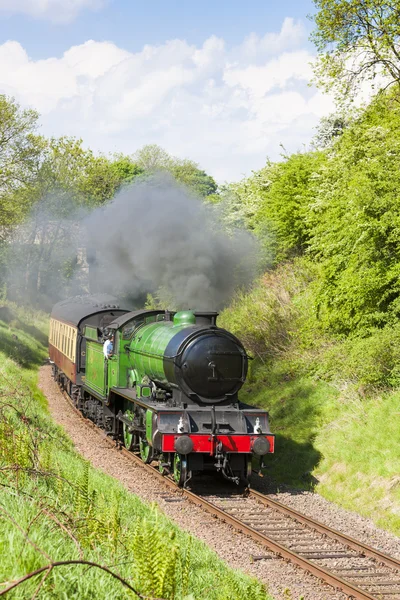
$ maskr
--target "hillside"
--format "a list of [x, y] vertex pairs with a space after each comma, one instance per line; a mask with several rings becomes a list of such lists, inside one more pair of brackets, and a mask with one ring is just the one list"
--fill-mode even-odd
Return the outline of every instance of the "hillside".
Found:
[[257, 234], [270, 267], [249, 292], [241, 291], [221, 316], [220, 324], [240, 335], [254, 359], [250, 378], [242, 398], [271, 410], [273, 430], [278, 434], [276, 457], [266, 470], [279, 483], [312, 487], [328, 498], [372, 518], [381, 526], [398, 533], [400, 529], [400, 327], [399, 323], [400, 205], [399, 199], [400, 109], [397, 92], [379, 96], [369, 107], [344, 122], [340, 134], [330, 135], [326, 147], [286, 157], [281, 163], [269, 164], [250, 178], [225, 190], [224, 208], [227, 220], [240, 222]]
[[[400, 393], [397, 389], [371, 388], [361, 381], [379, 367], [378, 360], [385, 345], [371, 347], [363, 340], [356, 342], [337, 342], [315, 336], [307, 329], [309, 286], [289, 291], [287, 286], [299, 272], [292, 266], [285, 265], [283, 270], [264, 276], [251, 293], [239, 296], [233, 306], [221, 313], [220, 324], [243, 336], [250, 354], [256, 357], [252, 362], [249, 379], [242, 393], [242, 400], [270, 410], [271, 428], [277, 436], [275, 456], [267, 464], [264, 474], [282, 490], [287, 486], [313, 490], [344, 507], [371, 518], [380, 526], [396, 533], [400, 533], [399, 436]], [[361, 353], [365, 347], [371, 356]]]

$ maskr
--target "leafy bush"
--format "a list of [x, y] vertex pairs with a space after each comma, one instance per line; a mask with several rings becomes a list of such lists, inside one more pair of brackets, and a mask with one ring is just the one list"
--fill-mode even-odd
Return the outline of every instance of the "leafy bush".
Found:
[[318, 317], [318, 303], [319, 269], [307, 259], [299, 259], [293, 262], [280, 265], [277, 269], [266, 274], [255, 284], [249, 293], [239, 292], [229, 307], [222, 312], [218, 324], [231, 331], [241, 339], [249, 352], [258, 359], [251, 367], [251, 377], [257, 377], [258, 364], [266, 364], [274, 369], [273, 363], [279, 362], [280, 367], [290, 378], [296, 375], [317, 377], [340, 387], [345, 384], [354, 384], [362, 391], [400, 386], [400, 324], [370, 330], [368, 334], [348, 337], [333, 335], [326, 330]]
[[319, 151], [304, 153], [297, 153], [285, 158], [283, 162], [270, 165], [268, 172], [269, 184], [261, 194], [261, 200], [254, 218], [256, 231], [262, 236], [271, 236], [275, 241], [275, 262], [302, 255], [308, 249], [310, 234], [310, 228], [307, 216], [310, 207], [313, 203], [318, 188], [321, 169], [326, 161], [326, 153]]
[[321, 264], [321, 276], [318, 293], [319, 315], [322, 322], [333, 332], [348, 334], [354, 332], [368, 334], [369, 330], [396, 322], [400, 315], [400, 206], [399, 202], [400, 174], [398, 167], [400, 156], [400, 106], [390, 97], [379, 97], [345, 132], [334, 146], [321, 175], [321, 181], [314, 203], [310, 205], [307, 217], [311, 231], [311, 255]]

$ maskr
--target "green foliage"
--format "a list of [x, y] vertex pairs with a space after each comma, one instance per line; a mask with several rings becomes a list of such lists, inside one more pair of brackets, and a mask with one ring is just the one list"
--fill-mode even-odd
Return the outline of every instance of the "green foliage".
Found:
[[[177, 578], [176, 576], [179, 566], [179, 550], [174, 530], [167, 536], [160, 534], [160, 529], [157, 529], [157, 512], [156, 514], [156, 521], [150, 523], [146, 520], [137, 523], [132, 542], [132, 550], [135, 562], [135, 569], [138, 574], [142, 583], [142, 588], [147, 595], [159, 598], [174, 598], [176, 593]], [[185, 560], [189, 559], [188, 554]]]
[[121, 154], [115, 155], [112, 159], [104, 156], [94, 156], [93, 151], [83, 148], [82, 140], [69, 137], [51, 138], [47, 143], [40, 168], [34, 182], [34, 186], [28, 193], [38, 201], [46, 199], [47, 210], [51, 210], [50, 200], [55, 197], [57, 201], [55, 208], [56, 215], [67, 216], [77, 206], [89, 208], [101, 205], [113, 198], [115, 194], [123, 184], [131, 182], [144, 171], [128, 157]]
[[319, 267], [313, 290], [313, 301], [317, 311], [318, 326], [326, 331], [337, 335], [368, 336], [377, 329], [397, 323], [400, 313], [400, 250], [400, 218], [398, 198], [400, 183], [398, 165], [400, 157], [400, 111], [397, 93], [378, 97], [363, 113], [353, 114], [350, 121], [333, 117], [329, 123], [321, 126], [326, 150], [295, 154], [276, 164], [268, 163], [266, 167], [240, 183], [225, 187], [221, 194], [222, 199], [217, 207], [221, 212], [227, 228], [233, 231], [235, 227], [244, 226], [256, 233], [263, 245], [265, 265], [278, 265], [283, 261], [298, 256], [309, 256]]
[[91, 493], [89, 485], [89, 464], [87, 461], [83, 463], [83, 467], [80, 474], [75, 483], [76, 490], [75, 501], [76, 511], [83, 514], [88, 515], [93, 504], [93, 493]]
[[239, 183], [226, 186], [221, 190], [222, 199], [219, 207], [226, 226], [230, 231], [243, 226], [253, 231], [258, 237], [263, 248], [265, 265], [277, 264], [281, 261], [303, 254], [308, 247], [310, 230], [307, 220], [307, 213], [318, 189], [320, 173], [326, 160], [326, 154], [320, 151], [305, 153], [298, 153], [285, 157], [282, 162], [274, 163], [268, 162], [264, 168]]
[[317, 10], [313, 18], [317, 27], [312, 36], [319, 52], [315, 67], [316, 80], [327, 89], [335, 88], [341, 97], [355, 94], [364, 80], [374, 81], [380, 75], [379, 87], [383, 87], [393, 83], [400, 84], [400, 68], [399, 64], [400, 48], [400, 10], [397, 0], [324, 0], [314, 0]]
[[365, 335], [370, 328], [381, 327], [390, 322], [395, 322], [399, 315], [399, 265], [400, 215], [398, 202], [400, 141], [398, 134], [400, 122], [400, 108], [390, 97], [377, 101], [342, 135], [321, 174], [319, 188], [314, 203], [310, 205], [307, 220], [312, 231], [310, 244], [313, 257], [319, 261], [322, 267], [318, 298], [321, 321], [332, 330], [341, 333], [357, 332]]
[[255, 228], [261, 236], [266, 231], [266, 236], [271, 235], [274, 243], [276, 261], [302, 255], [307, 248], [309, 242], [310, 232], [306, 217], [310, 205], [313, 201], [319, 182], [319, 173], [326, 159], [325, 153], [317, 152], [299, 153], [286, 157], [284, 162], [271, 165], [268, 171], [268, 185], [264, 187], [265, 191], [261, 194], [262, 199], [254, 218], [256, 223]]
[[[289, 263], [284, 263], [275, 270], [264, 275], [249, 292], [239, 291], [230, 305], [220, 315], [219, 324], [234, 333], [242, 340], [249, 352], [268, 368], [273, 369], [277, 360], [289, 377], [309, 376], [329, 382], [340, 387], [351, 383], [359, 389], [360, 393], [371, 392], [377, 389], [400, 386], [400, 362], [398, 350], [400, 343], [400, 327], [398, 323], [379, 329], [370, 330], [368, 336], [336, 337], [326, 331], [319, 317], [319, 294], [321, 270], [305, 258]], [[257, 377], [257, 360], [255, 366], [251, 365], [250, 380], [252, 384]]]
[[291, 264], [287, 263], [280, 266], [277, 270], [265, 274], [253, 287], [249, 292], [239, 291], [230, 305], [220, 315], [218, 323], [239, 337], [251, 353], [257, 356], [264, 362], [285, 352], [290, 345], [292, 337], [291, 331], [296, 311], [292, 298], [306, 283], [310, 275], [308, 269], [301, 266], [296, 271]]
[[0, 298], [35, 305], [48, 310], [57, 298], [86, 291], [87, 284], [81, 280], [79, 273], [85, 265], [81, 223], [90, 211], [109, 202], [122, 187], [131, 184], [138, 177], [150, 177], [158, 170], [168, 171], [178, 182], [187, 186], [194, 196], [205, 198], [217, 196], [217, 186], [213, 178], [202, 170], [192, 161], [173, 157], [157, 145], [146, 145], [132, 157], [118, 153], [112, 156], [95, 156], [91, 150], [84, 147], [82, 140], [66, 136], [48, 139], [35, 135], [38, 114], [30, 110], [22, 110], [13, 99], [0, 94]]
[[162, 148], [155, 144], [150, 144], [145, 146], [136, 152], [133, 157], [136, 164], [142, 169], [144, 173], [150, 174], [157, 171], [167, 171], [180, 183], [184, 184], [198, 196], [204, 198], [215, 195], [217, 191], [217, 185], [214, 179], [198, 167], [197, 163], [187, 159], [181, 159], [171, 156]]
[[214, 179], [204, 171], [199, 169], [197, 164], [189, 160], [183, 160], [174, 165], [171, 169], [171, 173], [176, 180], [190, 188], [199, 196], [205, 198], [211, 195], [215, 195], [217, 191], [217, 185]]
[[90, 151], [90, 159], [87, 164], [83, 175], [78, 185], [78, 189], [85, 206], [95, 206], [102, 205], [112, 199], [122, 186], [131, 184], [135, 179], [144, 173], [144, 170], [129, 157], [122, 154], [116, 154], [112, 159], [104, 156], [94, 157]]
[[[277, 483], [315, 489], [332, 500], [372, 518], [380, 525], [395, 532], [400, 532], [398, 508], [400, 498], [398, 483], [400, 433], [398, 427], [399, 391], [380, 393], [389, 387], [400, 385], [400, 324], [370, 331], [369, 337], [335, 337], [327, 333], [318, 318], [316, 292], [320, 274], [320, 268], [303, 258], [280, 266], [274, 271], [265, 275], [248, 294], [238, 293], [231, 306], [222, 312], [218, 323], [238, 335], [255, 358], [250, 364], [251, 371], [240, 397], [245, 402], [269, 410], [271, 429], [276, 435], [276, 453], [267, 460], [265, 474]], [[371, 496], [365, 499], [366, 488], [372, 488]]]
[[168, 153], [168, 152], [156, 144], [147, 144], [137, 151], [133, 156], [135, 162], [143, 171], [148, 172], [159, 170], [170, 170], [173, 165], [173, 158]]
[[398, 324], [394, 326], [388, 326], [383, 329], [370, 332], [370, 336], [363, 338], [354, 337], [338, 341], [321, 338], [316, 340], [318, 345], [304, 356], [301, 367], [302, 372], [306, 372], [327, 381], [333, 381], [338, 384], [345, 385], [351, 382], [361, 394], [372, 393], [378, 389], [386, 389], [400, 386], [400, 365], [398, 349], [400, 338], [400, 328]]
[[323, 456], [315, 476], [320, 480], [318, 489], [329, 499], [340, 503], [344, 507], [372, 517], [378, 525], [400, 535], [400, 483], [399, 479], [400, 467], [400, 437], [398, 423], [398, 417], [400, 410], [400, 395], [398, 391], [371, 397], [361, 396], [349, 387], [342, 390], [337, 402], [339, 409], [336, 419], [321, 429], [316, 440], [316, 444]]
[[118, 186], [132, 183], [136, 177], [140, 176], [144, 173], [144, 169], [133, 161], [131, 158], [122, 154], [116, 154], [113, 161], [111, 163], [111, 170], [115, 176]]
[[317, 131], [312, 141], [312, 146], [319, 150], [332, 146], [343, 133], [346, 128], [352, 123], [352, 115], [347, 111], [346, 113], [342, 112], [332, 113], [326, 117], [322, 117], [316, 129]]
[[44, 139], [36, 134], [38, 115], [35, 111], [23, 109], [11, 98], [0, 94], [0, 226], [0, 241], [9, 236], [11, 228], [23, 218], [27, 209], [25, 203], [16, 200], [15, 193], [29, 187], [38, 170], [44, 146]]

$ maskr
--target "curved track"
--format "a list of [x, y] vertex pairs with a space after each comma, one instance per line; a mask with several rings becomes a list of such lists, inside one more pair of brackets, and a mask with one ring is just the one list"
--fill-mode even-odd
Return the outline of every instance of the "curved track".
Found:
[[[391, 557], [290, 508], [254, 490], [250, 490], [245, 495], [232, 488], [221, 493], [210, 493], [209, 489], [198, 493], [178, 487], [172, 479], [161, 474], [157, 467], [145, 464], [139, 456], [121, 447], [120, 451], [147, 471], [170, 489], [163, 497], [167, 501], [175, 501], [178, 495], [183, 495], [217, 518], [221, 519], [239, 531], [256, 541], [269, 551], [293, 563], [356, 600], [400, 600], [400, 560]], [[77, 415], [93, 428], [98, 428], [76, 408], [65, 390], [64, 394]], [[252, 557], [255, 561], [270, 557], [261, 555]], [[115, 448], [115, 442], [109, 439], [109, 444]]]

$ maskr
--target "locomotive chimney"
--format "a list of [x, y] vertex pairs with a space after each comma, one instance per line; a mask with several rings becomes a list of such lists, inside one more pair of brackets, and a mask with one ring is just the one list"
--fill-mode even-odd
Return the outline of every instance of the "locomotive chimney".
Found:
[[214, 327], [216, 326], [216, 322], [217, 316], [220, 314], [217, 312], [213, 312], [195, 311], [194, 313], [196, 320], [196, 324], [205, 325], [209, 325]]

